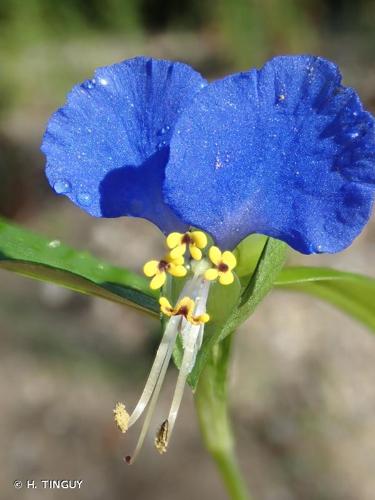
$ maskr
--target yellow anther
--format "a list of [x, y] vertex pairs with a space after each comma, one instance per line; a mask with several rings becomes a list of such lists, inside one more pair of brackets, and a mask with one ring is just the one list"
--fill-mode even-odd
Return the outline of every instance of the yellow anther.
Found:
[[162, 454], [166, 452], [167, 451], [168, 437], [168, 429], [169, 425], [168, 420], [165, 420], [162, 424], [155, 438], [155, 446], [159, 453]]
[[207, 236], [201, 231], [193, 231], [184, 233], [173, 232], [168, 236], [166, 241], [167, 245], [171, 250], [170, 254], [172, 257], [176, 257], [184, 255], [188, 246], [190, 254], [194, 260], [200, 260], [202, 257], [202, 251], [207, 245]]
[[125, 408], [125, 404], [118, 402], [115, 407], [113, 411], [114, 415], [114, 419], [118, 427], [123, 434], [127, 431], [129, 424], [129, 415]]
[[237, 263], [236, 259], [233, 253], [229, 251], [225, 251], [222, 253], [218, 247], [212, 246], [209, 251], [209, 257], [212, 262], [214, 266], [206, 271], [204, 275], [207, 280], [212, 280], [219, 279], [220, 284], [225, 285], [231, 284], [234, 280], [234, 276], [232, 271], [235, 267]]
[[175, 307], [172, 306], [166, 297], [161, 297], [159, 300], [160, 308], [161, 312], [167, 316], [175, 316], [182, 315], [186, 320], [195, 325], [207, 323], [211, 317], [206, 313], [196, 316], [193, 315], [194, 310], [195, 306], [195, 302], [189, 297], [184, 297], [179, 301]]
[[150, 288], [155, 290], [161, 288], [164, 284], [166, 280], [166, 273], [173, 275], [171, 276], [181, 277], [185, 276], [187, 272], [186, 268], [184, 266], [184, 260], [183, 256], [173, 257], [169, 253], [161, 261], [153, 260], [146, 263], [143, 268], [144, 274], [148, 277], [152, 277], [150, 284]]

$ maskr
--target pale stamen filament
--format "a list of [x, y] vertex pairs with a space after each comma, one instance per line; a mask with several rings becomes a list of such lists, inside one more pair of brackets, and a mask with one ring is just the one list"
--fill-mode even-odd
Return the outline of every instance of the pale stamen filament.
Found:
[[[172, 351], [175, 341], [176, 333], [178, 324], [182, 319], [178, 317], [172, 317], [168, 322], [163, 337], [159, 346], [147, 381], [141, 396], [135, 408], [130, 416], [128, 426], [131, 427], [137, 421], [144, 411], [154, 391], [156, 385], [160, 376], [161, 370], [170, 346], [172, 345]], [[190, 291], [194, 289], [197, 279], [195, 275], [191, 280], [187, 281], [180, 294], [177, 302], [183, 297], [190, 294]]]
[[[134, 463], [141, 449], [147, 434], [172, 354], [178, 332], [181, 332], [184, 348], [184, 354], [181, 367], [176, 386], [168, 419], [165, 424], [165, 439], [168, 440], [172, 432], [182, 398], [186, 379], [193, 367], [202, 339], [204, 325], [193, 325], [181, 316], [172, 316], [169, 320], [162, 339], [157, 351], [149, 376], [141, 396], [129, 419], [129, 427], [133, 426], [148, 406], [146, 414], [136, 446], [132, 455], [126, 457], [126, 462], [130, 464]], [[202, 278], [202, 271], [197, 269], [191, 279], [186, 282], [178, 298], [176, 304], [185, 296], [190, 296], [195, 302], [194, 316], [205, 313], [207, 299], [210, 283]]]
[[163, 365], [168, 356], [171, 345], [173, 349], [177, 332], [177, 325], [181, 319], [177, 317], [172, 317], [166, 327], [163, 337], [159, 346], [147, 381], [141, 396], [129, 419], [129, 427], [131, 427], [138, 419], [142, 414], [148, 403], [153, 393], [158, 380], [160, 377]]
[[[194, 366], [196, 356], [200, 346], [203, 333], [204, 325], [194, 325], [184, 320], [184, 325], [181, 334], [183, 339], [184, 353], [169, 413], [167, 420], [168, 424], [168, 431], [162, 449], [165, 450], [171, 437], [177, 416], [182, 399], [187, 378]], [[202, 280], [198, 289], [199, 294], [195, 300], [196, 307], [194, 313], [197, 316], [205, 313], [206, 309], [206, 305], [210, 284], [210, 282]]]
[[[133, 464], [137, 457], [141, 449], [149, 428], [156, 406], [157, 402], [170, 360], [173, 350], [181, 319], [180, 317], [175, 317], [170, 320], [167, 327], [167, 329], [172, 322], [174, 330], [171, 332], [170, 341], [166, 354], [163, 360], [161, 368], [156, 383], [153, 388], [151, 399], [141, 431], [134, 451], [132, 455], [126, 457], [126, 462], [129, 464]], [[171, 321], [175, 319], [178, 321]]]
[[[178, 315], [170, 318], [167, 325], [161, 342], [157, 351], [155, 359], [145, 386], [141, 396], [136, 406], [129, 419], [128, 427], [131, 427], [137, 421], [144, 411], [148, 404], [149, 405], [133, 455], [126, 457], [126, 462], [130, 464], [134, 463], [141, 449], [148, 431], [155, 409], [160, 392], [172, 354], [178, 332], [181, 330], [181, 325], [186, 322], [188, 326], [191, 325]], [[197, 287], [197, 282], [199, 275], [195, 274], [191, 280], [187, 281], [180, 294], [177, 302], [183, 297], [192, 293], [196, 290], [200, 290], [201, 284]]]

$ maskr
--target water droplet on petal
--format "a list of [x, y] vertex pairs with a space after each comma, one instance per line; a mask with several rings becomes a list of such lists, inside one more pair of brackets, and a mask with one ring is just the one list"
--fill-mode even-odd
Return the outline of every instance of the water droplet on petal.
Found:
[[70, 192], [71, 190], [71, 184], [67, 181], [63, 179], [60, 179], [56, 181], [53, 186], [54, 191], [58, 194], [65, 194]]
[[353, 140], [358, 138], [360, 135], [359, 131], [353, 128], [350, 129], [346, 131], [346, 135], [351, 139]]
[[157, 132], [158, 137], [159, 136], [165, 135], [170, 129], [170, 127], [171, 126], [167, 125], [163, 127]]
[[92, 201], [91, 195], [89, 193], [85, 192], [81, 192], [77, 194], [77, 199], [80, 205], [84, 206], [88, 206], [91, 205]]
[[160, 150], [167, 145], [167, 142], [166, 141], [162, 141], [157, 144], [157, 149]]
[[59, 240], [52, 240], [48, 243], [48, 247], [51, 248], [56, 248], [60, 247], [61, 243], [61, 241]]
[[223, 164], [221, 159], [219, 155], [217, 155], [215, 160], [215, 164], [214, 166], [215, 170], [217, 170], [223, 167]]
[[95, 84], [96, 84], [96, 80], [94, 79], [90, 80], [86, 80], [86, 81], [82, 83], [82, 87], [86, 89], [90, 89], [94, 88]]

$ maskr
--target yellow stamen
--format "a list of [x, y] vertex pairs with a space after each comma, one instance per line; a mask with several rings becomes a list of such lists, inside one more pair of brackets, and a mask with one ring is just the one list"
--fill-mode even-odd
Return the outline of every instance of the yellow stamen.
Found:
[[127, 412], [123, 403], [118, 402], [115, 407], [113, 411], [114, 415], [114, 419], [118, 427], [123, 434], [127, 431], [129, 424], [129, 415]]
[[161, 312], [167, 316], [171, 317], [174, 313], [174, 309], [166, 297], [160, 297], [159, 301], [160, 307]]
[[156, 274], [153, 278], [150, 283], [150, 287], [151, 289], [156, 290], [162, 287], [164, 284], [166, 280], [166, 274], [165, 272], [161, 272], [161, 273]]
[[187, 274], [187, 270], [184, 266], [184, 260], [183, 256], [172, 257], [171, 254], [167, 254], [161, 261], [153, 260], [146, 263], [143, 268], [144, 274], [148, 277], [152, 278], [150, 284], [150, 288], [155, 290], [161, 288], [164, 284], [166, 280], [167, 273], [171, 274], [172, 276], [181, 277], [185, 276]]
[[143, 270], [144, 274], [148, 277], [153, 277], [158, 271], [159, 261], [155, 260], [151, 260], [144, 265]]
[[219, 274], [218, 270], [214, 268], [211, 268], [207, 270], [204, 275], [206, 280], [212, 281], [218, 278]]
[[228, 272], [222, 273], [219, 277], [219, 283], [223, 285], [228, 285], [234, 282], [234, 276], [232, 272], [230, 271], [226, 271]]
[[193, 317], [191, 317], [189, 321], [193, 324], [196, 325], [203, 324], [207, 323], [210, 319], [210, 318], [209, 314], [205, 313], [204, 314]]
[[226, 251], [222, 253], [218, 247], [212, 246], [209, 251], [209, 257], [212, 262], [214, 266], [206, 271], [204, 275], [206, 279], [210, 281], [214, 280], [218, 278], [220, 284], [224, 285], [228, 285], [233, 283], [234, 279], [233, 270], [237, 264], [236, 258], [232, 252]]
[[209, 250], [209, 257], [213, 264], [218, 265], [219, 265], [220, 262], [222, 257], [222, 254], [219, 248], [215, 246], [212, 246]]
[[202, 324], [209, 322], [210, 316], [206, 313], [196, 316], [192, 315], [195, 307], [195, 303], [192, 299], [188, 297], [184, 297], [179, 301], [175, 307], [172, 306], [166, 297], [160, 297], [159, 301], [160, 309], [162, 313], [169, 317], [182, 315], [188, 322], [195, 325]]
[[208, 242], [207, 237], [202, 231], [189, 231], [191, 232], [182, 233], [174, 232], [169, 235], [166, 240], [167, 245], [171, 250], [170, 255], [174, 258], [184, 255], [188, 246], [191, 255], [194, 260], [199, 260], [202, 258], [202, 254], [201, 250], [206, 247]]

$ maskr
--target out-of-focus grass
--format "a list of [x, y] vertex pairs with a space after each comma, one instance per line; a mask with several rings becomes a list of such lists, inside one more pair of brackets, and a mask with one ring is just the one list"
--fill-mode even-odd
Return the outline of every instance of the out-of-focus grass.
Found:
[[[204, 44], [210, 44], [214, 53], [211, 65], [219, 73], [259, 65], [272, 55], [283, 53], [321, 52], [322, 37], [332, 32], [356, 33], [356, 38], [365, 39], [365, 47], [374, 47], [375, 3], [371, 0], [358, 0], [354, 3], [348, 0], [90, 0], [66, 0], [59, 2], [52, 0], [1, 0], [0, 5], [0, 113], [16, 107], [21, 107], [43, 96], [47, 107], [53, 107], [56, 99], [62, 97], [73, 82], [88, 76], [93, 67], [135, 55], [141, 49], [143, 37], [163, 32], [182, 33], [186, 31], [201, 36]], [[154, 52], [150, 46], [149, 55], [160, 55]], [[108, 58], [115, 46], [113, 57]]]
[[312, 52], [316, 46], [317, 35], [315, 26], [306, 1], [286, 0], [237, 0], [233, 2], [226, 0], [218, 0], [217, 19], [224, 45], [224, 49], [234, 69], [242, 68], [248, 66], [250, 62], [258, 65], [270, 56], [279, 53], [291, 53], [308, 51]]
[[78, 37], [92, 44], [96, 44], [98, 32], [124, 32], [132, 35], [140, 32], [140, 22], [138, 18], [138, 0], [112, 0], [87, 2], [74, 0], [64, 0], [64, 2], [56, 2], [52, 0], [3, 0], [0, 4], [0, 29], [1, 33], [0, 56], [2, 63], [0, 78], [0, 109], [4, 111], [15, 106], [22, 106], [38, 95], [44, 95], [48, 104], [50, 93], [59, 94], [75, 78], [80, 77], [86, 66], [78, 55], [70, 61], [70, 53], [66, 46], [67, 40]]

